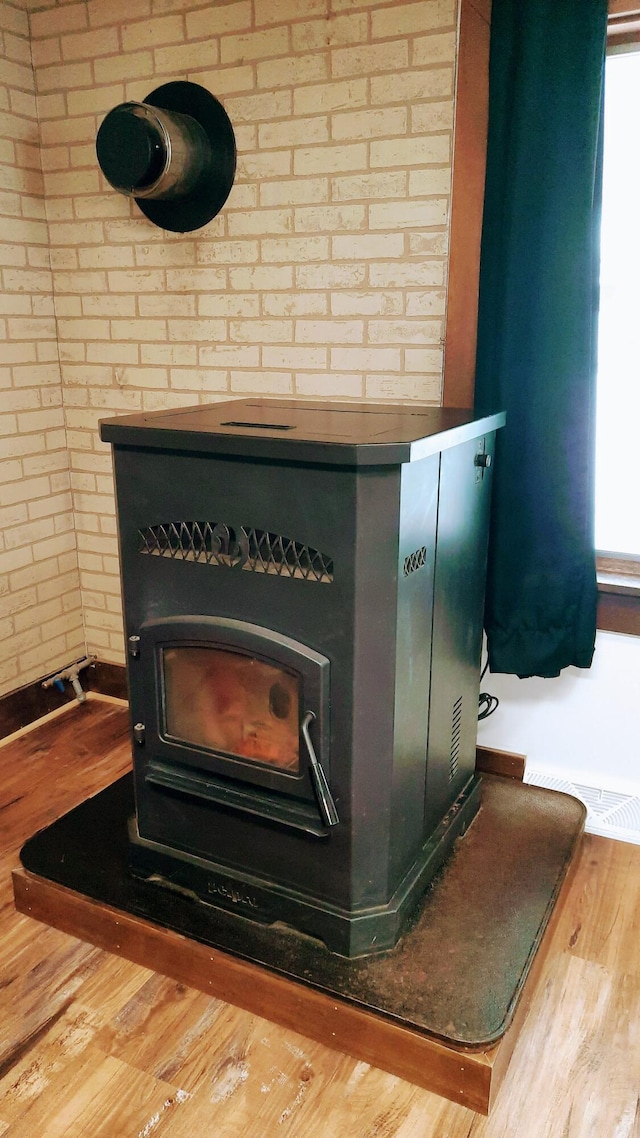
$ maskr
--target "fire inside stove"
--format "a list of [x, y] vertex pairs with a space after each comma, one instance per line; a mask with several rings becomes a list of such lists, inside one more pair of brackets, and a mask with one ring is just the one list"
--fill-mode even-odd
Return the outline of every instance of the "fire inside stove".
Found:
[[299, 680], [297, 676], [252, 657], [213, 648], [190, 647], [164, 649], [162, 654], [164, 683], [164, 725], [167, 736], [183, 743], [238, 758], [254, 760], [287, 771], [299, 771]]
[[392, 948], [429, 883], [475, 815], [481, 799], [475, 752], [491, 465], [496, 430], [504, 418], [433, 408], [248, 400], [103, 421], [102, 438], [113, 443], [131, 712], [136, 815], [130, 821], [131, 872], [252, 921], [281, 925], [323, 940], [330, 950], [350, 957]]

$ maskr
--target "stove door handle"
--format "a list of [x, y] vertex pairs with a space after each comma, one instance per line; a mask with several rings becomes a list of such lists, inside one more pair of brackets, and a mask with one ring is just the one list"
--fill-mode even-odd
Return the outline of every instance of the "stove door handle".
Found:
[[309, 711], [304, 714], [301, 726], [302, 734], [308, 751], [310, 763], [310, 772], [319, 807], [323, 820], [328, 827], [333, 827], [339, 823], [339, 818], [334, 800], [330, 790], [326, 776], [321, 764], [316, 755], [309, 731], [310, 725], [316, 718], [313, 712]]

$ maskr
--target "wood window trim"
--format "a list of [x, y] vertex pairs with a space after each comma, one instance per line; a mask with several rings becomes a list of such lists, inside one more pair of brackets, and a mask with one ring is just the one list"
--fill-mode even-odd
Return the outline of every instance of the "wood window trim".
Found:
[[[599, 554], [597, 561], [598, 601], [597, 625], [599, 629], [631, 635], [640, 636], [640, 558], [609, 554]], [[628, 44], [637, 44], [640, 40], [640, 3], [632, 3], [628, 0], [609, 0], [609, 14], [607, 40], [608, 48], [624, 48]]]
[[491, 0], [460, 0], [459, 37], [456, 78], [456, 98], [446, 328], [442, 406], [468, 408], [473, 407], [477, 332], [480, 255], [486, 160], [489, 90], [489, 49]]
[[609, 43], [625, 42], [628, 35], [633, 39], [637, 38], [640, 28], [640, 3], [632, 3], [628, 0], [609, 0], [608, 39]]
[[598, 629], [640, 636], [640, 558], [630, 557], [598, 555], [597, 562], [598, 602]]
[[612, 582], [598, 575], [598, 594], [597, 627], [600, 631], [608, 631], [635, 636], [640, 636], [640, 595], [632, 587], [622, 586], [617, 582]]

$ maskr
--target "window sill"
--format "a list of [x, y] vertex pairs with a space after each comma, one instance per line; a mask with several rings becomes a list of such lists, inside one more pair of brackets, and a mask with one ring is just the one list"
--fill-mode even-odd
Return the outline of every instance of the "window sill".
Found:
[[601, 593], [605, 593], [615, 595], [640, 597], [640, 576], [623, 574], [618, 574], [599, 570], [597, 574], [598, 590]]
[[597, 625], [599, 629], [631, 635], [640, 636], [640, 577], [599, 571], [597, 579], [599, 595]]

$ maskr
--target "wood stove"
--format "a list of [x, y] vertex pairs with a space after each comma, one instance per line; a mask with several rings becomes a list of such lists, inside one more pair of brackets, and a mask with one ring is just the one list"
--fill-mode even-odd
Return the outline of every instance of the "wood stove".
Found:
[[479, 807], [475, 751], [490, 482], [495, 431], [504, 421], [502, 414], [475, 420], [470, 413], [439, 408], [253, 399], [103, 420], [100, 437], [113, 444], [128, 664], [136, 809], [130, 828], [132, 873], [193, 895], [195, 903], [231, 909], [254, 921], [282, 924], [323, 940], [332, 951], [349, 957], [383, 950], [395, 944], [414, 906]]

